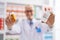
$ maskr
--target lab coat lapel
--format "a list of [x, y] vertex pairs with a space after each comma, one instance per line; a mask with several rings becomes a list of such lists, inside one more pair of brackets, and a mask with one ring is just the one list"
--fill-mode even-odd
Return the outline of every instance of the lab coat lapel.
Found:
[[33, 33], [35, 25], [35, 20], [33, 18], [32, 22], [33, 21], [32, 29], [30, 26], [28, 22], [28, 20], [25, 20], [23, 25], [24, 31], [25, 34], [27, 39], [29, 40], [33, 40]]

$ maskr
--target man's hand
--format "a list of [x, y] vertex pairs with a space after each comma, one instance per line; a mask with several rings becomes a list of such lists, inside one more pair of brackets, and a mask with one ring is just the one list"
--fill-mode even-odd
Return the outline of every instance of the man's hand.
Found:
[[50, 26], [51, 26], [51, 28], [54, 23], [55, 19], [55, 15], [51, 12], [51, 14], [48, 19], [46, 23]]
[[10, 14], [9, 17], [8, 15], [5, 21], [8, 28], [9, 29], [11, 29], [13, 24], [15, 23], [12, 21]]

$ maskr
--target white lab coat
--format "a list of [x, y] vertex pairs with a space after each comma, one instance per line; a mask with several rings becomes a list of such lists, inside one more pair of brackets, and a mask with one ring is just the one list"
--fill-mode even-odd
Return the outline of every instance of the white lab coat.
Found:
[[[44, 23], [42, 23], [34, 19], [33, 20], [32, 19], [33, 23], [32, 27], [30, 26], [28, 22], [30, 21], [26, 19], [21, 20], [23, 21], [19, 21], [12, 26], [12, 30], [10, 31], [7, 29], [5, 30], [8, 32], [12, 34], [20, 33], [20, 40], [43, 40], [43, 36], [42, 36], [44, 32], [46, 32], [48, 28], [48, 25]], [[36, 30], [36, 27], [40, 27], [41, 28], [41, 32], [39, 34]], [[7, 26], [5, 27], [7, 28]]]
[[[34, 19], [32, 20], [33, 22], [33, 26], [31, 28], [28, 22], [30, 21], [26, 19], [25, 19], [21, 21], [20, 24], [21, 31], [20, 40], [42, 40], [43, 38], [42, 37], [43, 33], [47, 30], [48, 25], [40, 22]], [[40, 27], [41, 28], [41, 32], [38, 33], [36, 30], [36, 27]], [[43, 25], [43, 26], [42, 27], [42, 25]]]

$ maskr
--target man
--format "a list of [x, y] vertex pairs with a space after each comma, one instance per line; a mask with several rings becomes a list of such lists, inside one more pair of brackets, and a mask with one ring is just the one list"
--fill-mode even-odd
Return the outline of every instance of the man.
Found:
[[[30, 5], [28, 5], [25, 7], [25, 15], [26, 15], [26, 18], [21, 21], [21, 22], [19, 22], [19, 24], [17, 25], [16, 23], [15, 26], [20, 27], [20, 30], [19, 31], [20, 31], [20, 40], [43, 40], [43, 38], [42, 38], [43, 36], [42, 35], [44, 32], [46, 32], [48, 26], [47, 24], [43, 24], [42, 23], [33, 18], [33, 15], [34, 13], [33, 13], [33, 10], [32, 7]], [[5, 22], [10, 24], [8, 19], [8, 22]], [[14, 26], [14, 23], [13, 23], [13, 26]], [[11, 26], [12, 26], [12, 23]], [[14, 30], [13, 30], [14, 33]], [[18, 26], [18, 25], [20, 25]]]
[[[43, 32], [45, 32], [47, 29], [48, 25], [46, 24], [41, 24], [40, 22], [33, 18], [33, 13], [34, 15], [32, 7], [29, 5], [28, 4], [25, 8], [25, 11], [26, 19], [24, 19], [20, 22], [21, 32], [22, 32], [20, 36], [21, 38], [21, 40], [42, 40], [42, 36]], [[44, 25], [44, 28], [41, 26]], [[45, 26], [46, 26], [46, 27], [45, 28]], [[45, 30], [44, 31], [44, 29], [45, 29]]]

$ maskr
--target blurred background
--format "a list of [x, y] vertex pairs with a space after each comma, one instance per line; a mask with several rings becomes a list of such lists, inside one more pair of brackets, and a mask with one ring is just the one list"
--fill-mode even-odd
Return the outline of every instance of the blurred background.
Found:
[[[24, 7], [25, 4], [29, 4], [34, 5], [34, 7], [33, 5], [34, 9], [38, 9], [39, 10], [43, 7], [41, 6], [47, 6], [45, 5], [52, 7], [50, 8], [54, 8], [52, 9], [55, 15], [55, 21], [53, 29], [54, 29], [53, 32], [54, 30], [53, 34], [54, 32], [54, 40], [60, 40], [60, 36], [59, 38], [60, 34], [60, 26], [59, 28], [60, 24], [60, 17], [59, 19], [60, 15], [60, 7], [59, 3], [60, 5], [60, 0], [0, 0], [0, 10], [1, 8], [0, 12], [0, 16], [1, 18], [0, 19], [2, 19], [2, 25], [3, 25], [0, 29], [1, 30], [0, 33], [5, 34], [5, 31], [3, 30], [4, 28], [3, 20], [6, 16], [7, 15], [11, 13], [11, 10], [9, 9], [16, 10], [17, 7], [16, 6], [16, 5], [19, 6], [21, 7], [19, 8], [23, 8], [22, 10], [24, 10]], [[36, 16], [38, 15], [37, 14], [33, 14], [35, 15], [33, 16], [37, 19], [41, 18]], [[25, 17], [24, 14], [20, 14], [21, 15], [23, 15], [20, 17], [24, 16], [23, 19]], [[19, 15], [19, 11], [17, 11], [18, 15]], [[35, 12], [36, 13], [38, 11], [34, 10]], [[18, 8], [18, 10], [21, 10], [21, 9]], [[13, 8], [11, 7], [13, 4]], [[13, 13], [17, 13], [15, 12], [13, 11]], [[25, 13], [23, 11], [21, 12]], [[19, 5], [23, 5], [21, 6]], [[41, 10], [41, 12], [42, 12], [42, 11]], [[2, 15], [4, 16], [1, 16]], [[1, 25], [1, 24], [0, 23], [0, 25]], [[5, 35], [4, 34], [4, 36], [5, 36]], [[40, 8], [40, 9], [39, 9], [39, 8]]]

